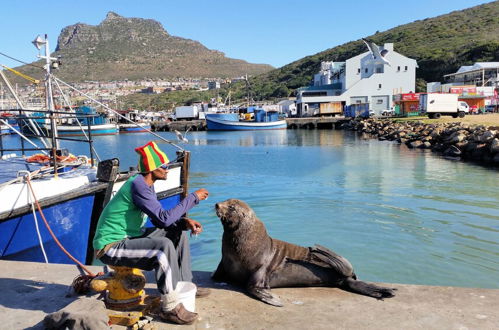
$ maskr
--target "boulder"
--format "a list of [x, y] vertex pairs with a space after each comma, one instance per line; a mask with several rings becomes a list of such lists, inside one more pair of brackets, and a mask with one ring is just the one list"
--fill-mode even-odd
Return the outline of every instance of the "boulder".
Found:
[[446, 156], [455, 157], [460, 157], [462, 153], [460, 149], [453, 145], [450, 146], [450, 147], [445, 150], [443, 154]]
[[491, 143], [490, 146], [490, 152], [493, 154], [499, 153], [499, 140], [498, 138], [494, 138]]
[[411, 148], [421, 148], [421, 147], [423, 144], [423, 142], [418, 140], [411, 142], [407, 145]]
[[487, 142], [493, 139], [494, 139], [495, 135], [496, 135], [496, 131], [490, 131], [488, 130], [483, 133], [483, 134], [478, 137], [480, 138], [478, 138], [480, 142]]

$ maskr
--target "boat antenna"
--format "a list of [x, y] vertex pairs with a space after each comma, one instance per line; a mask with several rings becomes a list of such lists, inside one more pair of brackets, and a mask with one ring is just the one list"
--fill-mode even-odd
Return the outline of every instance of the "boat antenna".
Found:
[[82, 95], [101, 106], [107, 110], [115, 114], [121, 118], [139, 127], [158, 138], [163, 141], [173, 146], [182, 151], [186, 150], [178, 145], [168, 140], [144, 126], [137, 123], [132, 120], [121, 114], [117, 111], [112, 109], [108, 106], [101, 102], [93, 98], [89, 95], [81, 91], [65, 82], [58, 78], [52, 75], [53, 79], [58, 82], [73, 90]]

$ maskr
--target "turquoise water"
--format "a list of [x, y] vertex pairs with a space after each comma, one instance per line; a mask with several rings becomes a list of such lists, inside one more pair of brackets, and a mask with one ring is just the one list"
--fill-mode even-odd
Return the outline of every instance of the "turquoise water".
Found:
[[[188, 132], [189, 145], [183, 145], [192, 152], [190, 190], [205, 187], [210, 191], [210, 197], [191, 211], [190, 216], [201, 222], [206, 230], [196, 239], [191, 239], [193, 270], [214, 271], [220, 258], [222, 227], [214, 211], [214, 203], [230, 198], [237, 198], [247, 202], [266, 225], [271, 236], [297, 244], [307, 246], [317, 243], [328, 247], [349, 259], [361, 279], [383, 282], [472, 287], [499, 288], [499, 171], [468, 163], [447, 160], [428, 152], [412, 150], [394, 143], [363, 139], [352, 132], [321, 130], [287, 130], [252, 132]], [[152, 137], [146, 133], [111, 136], [95, 137], [96, 148], [101, 158], [120, 157], [123, 170], [136, 164], [136, 157], [133, 148], [146, 142]], [[87, 151], [69, 144], [75, 154]], [[165, 144], [160, 145], [172, 156], [174, 150]], [[174, 140], [174, 134], [168, 132], [159, 134]]]

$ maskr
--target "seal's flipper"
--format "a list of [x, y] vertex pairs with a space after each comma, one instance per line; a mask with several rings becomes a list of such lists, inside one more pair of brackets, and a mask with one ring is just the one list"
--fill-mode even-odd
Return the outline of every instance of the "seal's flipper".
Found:
[[216, 282], [226, 282], [227, 280], [227, 275], [223, 266], [222, 261], [221, 261], [218, 266], [216, 270], [212, 273], [211, 278]]
[[309, 249], [312, 255], [313, 260], [325, 266], [331, 267], [340, 274], [346, 277], [354, 276], [353, 267], [347, 259], [320, 245], [315, 245], [314, 247]]
[[283, 305], [281, 301], [278, 296], [274, 295], [271, 291], [267, 289], [261, 288], [251, 287], [253, 288], [248, 288], [248, 292], [260, 300], [268, 304], [279, 307], [282, 307]]
[[381, 287], [371, 283], [367, 283], [362, 281], [351, 278], [348, 278], [343, 282], [343, 286], [346, 290], [357, 293], [372, 297], [379, 299], [388, 298], [394, 297], [395, 295], [396, 288]]

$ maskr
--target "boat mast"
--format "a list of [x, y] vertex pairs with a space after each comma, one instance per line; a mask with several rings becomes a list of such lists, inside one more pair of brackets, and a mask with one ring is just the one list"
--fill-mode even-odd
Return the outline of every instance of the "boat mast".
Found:
[[55, 110], [52, 89], [51, 75], [51, 71], [52, 61], [57, 61], [57, 58], [50, 57], [49, 43], [48, 38], [46, 33], [43, 39], [38, 35], [33, 42], [36, 48], [40, 50], [42, 45], [44, 45], [45, 51], [45, 56], [39, 55], [38, 54], [38, 58], [45, 59], [45, 63], [46, 63], [44, 67], [46, 71], [45, 77], [46, 99], [46, 103], [47, 109], [50, 113], [50, 122], [52, 134], [52, 145], [54, 156], [55, 158], [55, 150], [59, 149], [59, 144], [57, 138], [58, 136], [55, 119], [53, 112]]

